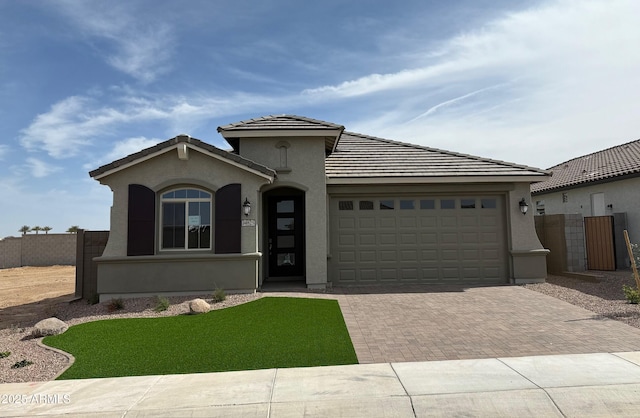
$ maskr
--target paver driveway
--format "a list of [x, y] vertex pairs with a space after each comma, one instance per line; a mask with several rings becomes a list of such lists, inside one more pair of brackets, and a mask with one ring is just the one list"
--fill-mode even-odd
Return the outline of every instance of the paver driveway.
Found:
[[333, 298], [339, 302], [360, 363], [443, 360], [561, 354], [640, 351], [640, 330], [618, 321], [600, 318], [597, 314], [549, 296], [517, 286], [465, 287], [416, 286], [397, 288], [338, 288], [327, 294], [307, 293], [285, 293], [290, 296]]

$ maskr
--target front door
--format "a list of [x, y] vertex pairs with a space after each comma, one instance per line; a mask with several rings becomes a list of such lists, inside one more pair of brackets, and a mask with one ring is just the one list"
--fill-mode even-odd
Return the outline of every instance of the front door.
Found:
[[268, 196], [268, 217], [269, 221], [268, 242], [269, 261], [268, 276], [281, 279], [304, 279], [304, 204], [303, 195], [288, 195], [286, 196]]

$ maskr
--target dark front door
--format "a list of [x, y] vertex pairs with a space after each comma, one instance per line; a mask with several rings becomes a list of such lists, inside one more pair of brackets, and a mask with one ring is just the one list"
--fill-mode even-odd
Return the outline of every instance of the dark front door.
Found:
[[268, 201], [268, 213], [269, 225], [268, 240], [269, 262], [269, 277], [285, 279], [303, 279], [304, 275], [304, 206], [303, 195], [289, 195], [287, 196], [269, 196]]

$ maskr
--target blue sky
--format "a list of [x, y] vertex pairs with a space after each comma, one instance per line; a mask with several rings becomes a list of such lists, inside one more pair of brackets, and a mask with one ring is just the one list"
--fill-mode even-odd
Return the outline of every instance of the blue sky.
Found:
[[561, 0], [547, 1], [467, 0], [448, 2], [431, 0], [383, 1], [289, 1], [281, 0], [151, 1], [0, 0], [0, 197], [0, 237], [18, 236], [20, 226], [51, 226], [58, 234], [75, 224], [87, 229], [108, 229], [111, 190], [88, 177], [88, 171], [183, 132], [226, 149], [215, 127], [262, 115], [291, 113], [343, 124], [347, 130], [528, 165], [546, 168], [580, 155], [640, 138], [640, 2], [633, 0]]

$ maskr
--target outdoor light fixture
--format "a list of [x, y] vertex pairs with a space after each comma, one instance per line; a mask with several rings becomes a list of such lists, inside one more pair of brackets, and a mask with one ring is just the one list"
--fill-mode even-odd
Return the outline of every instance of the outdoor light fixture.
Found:
[[523, 215], [527, 215], [526, 214], [528, 210], [528, 205], [525, 200], [523, 197], [519, 203], [520, 209]]
[[245, 198], [245, 200], [242, 206], [243, 206], [244, 215], [247, 216], [250, 214], [251, 210], [251, 204], [248, 200], [248, 198]]

